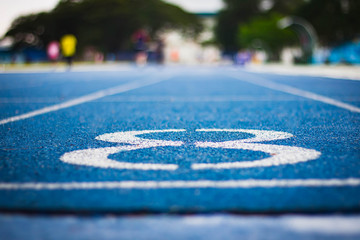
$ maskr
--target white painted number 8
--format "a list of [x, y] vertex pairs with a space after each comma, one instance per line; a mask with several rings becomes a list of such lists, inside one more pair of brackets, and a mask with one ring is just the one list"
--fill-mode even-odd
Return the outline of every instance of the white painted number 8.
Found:
[[[196, 142], [195, 146], [202, 148], [240, 149], [247, 150], [264, 152], [272, 155], [265, 159], [250, 161], [224, 162], [218, 163], [195, 163], [190, 166], [194, 170], [217, 169], [252, 168], [255, 167], [267, 167], [304, 162], [317, 159], [322, 154], [315, 150], [282, 145], [264, 144], [259, 142], [278, 140], [289, 138], [294, 136], [292, 134], [284, 132], [259, 130], [237, 129], [198, 129], [197, 132], [233, 132], [246, 133], [256, 135], [253, 138], [230, 141], [218, 142]], [[132, 131], [111, 133], [98, 136], [96, 139], [108, 142], [121, 143], [130, 144], [125, 146], [109, 147], [72, 151], [64, 154], [60, 159], [65, 163], [103, 168], [125, 169], [138, 170], [177, 170], [178, 164], [163, 164], [123, 162], [109, 159], [109, 155], [125, 151], [132, 151], [142, 149], [171, 146], [176, 147], [181, 146], [185, 143], [181, 141], [171, 141], [148, 139], [144, 139], [137, 136], [142, 134], [172, 132], [184, 132], [184, 129], [171, 129], [167, 130], [154, 130]]]

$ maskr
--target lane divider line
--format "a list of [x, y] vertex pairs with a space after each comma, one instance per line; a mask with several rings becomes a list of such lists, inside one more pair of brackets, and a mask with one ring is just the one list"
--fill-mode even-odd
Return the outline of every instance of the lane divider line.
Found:
[[227, 74], [227, 76], [246, 82], [256, 85], [268, 88], [274, 90], [306, 98], [324, 103], [331, 105], [351, 111], [351, 112], [360, 113], [360, 108], [331, 98], [311, 92], [303, 90], [283, 84], [273, 82], [262, 77], [255, 76], [249, 73], [241, 72], [241, 74]]
[[252, 179], [246, 180], [238, 180], [216, 181], [209, 180], [187, 181], [118, 181], [96, 182], [61, 182], [53, 183], [36, 182], [18, 183], [0, 183], [0, 190], [77, 190], [100, 189], [149, 189], [192, 188], [275, 188], [279, 187], [283, 188], [298, 187], [360, 187], [360, 178], [348, 178], [346, 179], [281, 179], [259, 180]]
[[86, 95], [77, 98], [61, 103], [39, 109], [34, 111], [0, 120], [0, 126], [8, 123], [26, 119], [52, 112], [71, 107], [84, 103], [99, 99], [104, 97], [126, 92], [132, 90], [151, 85], [164, 81], [169, 79], [172, 75], [167, 74], [162, 76], [153, 76], [152, 78], [143, 80], [139, 80], [127, 83], [114, 87], [99, 91]]

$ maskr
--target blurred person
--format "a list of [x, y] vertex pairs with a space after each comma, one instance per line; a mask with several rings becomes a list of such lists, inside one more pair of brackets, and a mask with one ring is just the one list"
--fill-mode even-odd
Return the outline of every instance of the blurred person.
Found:
[[176, 63], [180, 61], [180, 54], [178, 49], [172, 49], [170, 53], [170, 59], [172, 62], [176, 62]]
[[235, 59], [235, 64], [237, 65], [244, 66], [251, 61], [252, 57], [252, 55], [249, 51], [245, 50], [246, 51], [240, 51], [236, 54]]
[[99, 64], [104, 62], [104, 54], [101, 52], [96, 52], [94, 56], [94, 60], [96, 64], [97, 63]]
[[156, 56], [156, 60], [158, 64], [163, 64], [164, 62], [164, 41], [161, 39], [159, 39], [158, 38], [156, 47], [155, 52]]
[[133, 37], [135, 52], [135, 61], [137, 65], [145, 65], [147, 62], [147, 43], [149, 39], [148, 35], [145, 30], [141, 30], [143, 29], [136, 31]]
[[58, 42], [57, 41], [53, 41], [49, 43], [47, 49], [47, 55], [50, 61], [54, 63], [56, 63], [59, 57], [60, 53], [60, 46]]
[[63, 36], [60, 41], [61, 46], [62, 54], [66, 61], [66, 62], [70, 68], [71, 67], [73, 60], [74, 54], [75, 56], [77, 40], [75, 36], [71, 34], [67, 34]]

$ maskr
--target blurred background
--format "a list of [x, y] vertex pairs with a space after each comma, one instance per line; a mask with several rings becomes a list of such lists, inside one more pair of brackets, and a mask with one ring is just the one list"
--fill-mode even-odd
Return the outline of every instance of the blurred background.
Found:
[[360, 0], [166, 0], [35, 0], [31, 1], [21, 0], [1, 0], [0, 5], [1, 12], [0, 39], [0, 63], [4, 65], [37, 63], [53, 64], [65, 60], [88, 63], [135, 62], [140, 65], [151, 64], [228, 64], [245, 65], [249, 64], [260, 65], [265, 63], [274, 62], [290, 65], [295, 64], [337, 64], [356, 65], [360, 64]]

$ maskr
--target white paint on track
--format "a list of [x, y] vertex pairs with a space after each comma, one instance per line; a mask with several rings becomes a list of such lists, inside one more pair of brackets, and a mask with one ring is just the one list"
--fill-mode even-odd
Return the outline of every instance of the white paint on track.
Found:
[[195, 142], [196, 147], [209, 148], [239, 149], [264, 152], [270, 154], [271, 157], [259, 160], [211, 163], [192, 164], [191, 168], [195, 170], [212, 169], [226, 169], [243, 168], [264, 167], [268, 167], [289, 164], [296, 164], [301, 162], [305, 162], [319, 158], [321, 153], [316, 150], [282, 145], [264, 144], [254, 143], [259, 142], [278, 140], [289, 138], [294, 135], [284, 132], [258, 130], [238, 129], [199, 129], [200, 132], [241, 132], [255, 135], [254, 138], [231, 141], [219, 142]]
[[340, 101], [324, 96], [318, 94], [303, 90], [283, 84], [277, 83], [274, 82], [261, 77], [255, 76], [252, 74], [242, 72], [239, 74], [235, 74], [233, 73], [227, 74], [227, 76], [243, 81], [256, 85], [268, 88], [274, 90], [279, 91], [298, 96], [310, 99], [331, 105], [351, 111], [351, 112], [360, 113], [360, 108]]
[[356, 66], [322, 65], [293, 65], [271, 64], [265, 64], [263, 65], [249, 65], [244, 68], [248, 71], [256, 73], [266, 73], [282, 75], [289, 76], [301, 76], [320, 77], [333, 78], [338, 80], [353, 81], [360, 81], [360, 67]]
[[168, 141], [162, 140], [148, 139], [144, 139], [136, 136], [138, 135], [156, 133], [163, 133], [180, 132], [184, 132], [187, 130], [183, 129], [166, 129], [164, 130], [151, 130], [131, 131], [119, 132], [104, 134], [97, 137], [95, 139], [108, 142], [119, 143], [124, 143], [136, 145], [143, 145], [151, 147], [162, 146], [180, 146], [184, 143], [183, 142], [177, 141]]
[[182, 132], [187, 130], [181, 129], [169, 129], [167, 130], [152, 130], [136, 131], [118, 132], [100, 135], [95, 139], [109, 142], [131, 144], [126, 146], [110, 147], [90, 149], [80, 150], [69, 152], [61, 156], [60, 160], [66, 163], [71, 164], [95, 167], [104, 168], [139, 170], [167, 170], [172, 171], [178, 168], [178, 164], [166, 164], [144, 163], [123, 162], [109, 159], [109, 155], [125, 151], [131, 151], [149, 148], [171, 146], [180, 146], [184, 143], [180, 141], [168, 141], [162, 140], [144, 139], [137, 137], [137, 135], [154, 133], [175, 132]]
[[111, 88], [99, 91], [77, 98], [58, 104], [57, 104], [23, 114], [1, 120], [0, 121], [0, 125], [6, 124], [8, 123], [26, 119], [34, 117], [40, 115], [52, 112], [71, 107], [84, 103], [99, 99], [104, 97], [126, 92], [132, 90], [147, 86], [169, 79], [172, 75], [165, 75], [159, 76], [155, 76], [145, 79], [134, 81], [127, 83]]
[[[251, 134], [256, 136], [251, 138], [232, 141], [216, 142], [196, 142], [194, 146], [204, 148], [216, 148], [258, 151], [267, 153], [272, 156], [264, 159], [252, 161], [244, 161], [192, 164], [191, 167], [193, 170], [216, 169], [232, 169], [241, 168], [268, 167], [305, 162], [319, 158], [321, 153], [315, 150], [281, 145], [265, 144], [255, 143], [262, 142], [286, 139], [294, 136], [290, 133], [274, 131], [241, 129], [198, 129], [197, 132], [234, 132]], [[170, 141], [151, 139], [144, 139], [136, 136], [139, 135], [153, 133], [176, 132], [184, 132], [184, 129], [170, 129], [166, 130], [154, 130], [132, 131], [118, 132], [100, 135], [95, 139], [103, 141], [124, 144], [131, 144], [131, 145], [80, 150], [69, 152], [60, 157], [60, 160], [66, 163], [93, 167], [138, 170], [177, 170], [178, 164], [163, 164], [135, 163], [118, 161], [109, 159], [109, 155], [125, 151], [132, 151], [142, 149], [173, 146], [171, 147], [178, 147], [184, 144], [182, 141]]]
[[40, 182], [18, 183], [0, 183], [0, 190], [78, 190], [101, 189], [159, 189], [182, 188], [275, 188], [279, 187], [283, 188], [298, 187], [311, 187], [315, 188], [322, 187], [360, 187], [360, 178], [348, 178], [346, 179], [281, 179], [259, 180], [252, 179], [246, 180], [210, 181], [212, 180], [184, 181], [120, 181], [98, 182], [72, 182], [44, 183]]
[[[289, 133], [285, 132], [276, 131], [264, 130], [241, 129], [196, 129], [196, 132], [223, 132], [242, 133], [246, 133], [251, 134], [256, 136], [249, 138], [237, 140], [237, 142], [246, 143], [262, 142], [267, 141], [281, 140], [293, 137], [293, 135]], [[216, 142], [219, 143], [226, 143], [224, 142]], [[231, 141], [225, 141], [228, 142], [233, 142]]]
[[112, 147], [93, 149], [80, 150], [71, 152], [65, 154], [61, 157], [61, 161], [70, 164], [102, 168], [122, 169], [137, 170], [176, 170], [179, 166], [175, 164], [161, 164], [141, 163], [123, 162], [109, 159], [108, 157], [109, 155], [125, 151], [130, 151], [142, 149], [146, 147], [140, 146], [123, 146], [119, 147]]
[[[303, 101], [305, 100], [296, 96], [253, 96], [249, 95], [233, 96], [222, 96], [216, 95], [218, 96], [190, 96], [186, 97], [176, 96], [118, 96], [108, 97], [104, 99], [99, 100], [99, 102], [129, 102], [133, 103], [142, 102], [162, 102], [166, 103], [168, 102], [172, 103], [175, 102], [194, 103], [207, 102], [211, 103], [216, 102], [214, 103], [221, 102], [253, 102], [276, 101]], [[0, 103], [5, 102], [14, 102], [18, 99], [0, 99]], [[353, 98], [351, 100], [360, 100], [360, 98], [357, 99]], [[22, 98], [17, 101], [22, 101]]]

